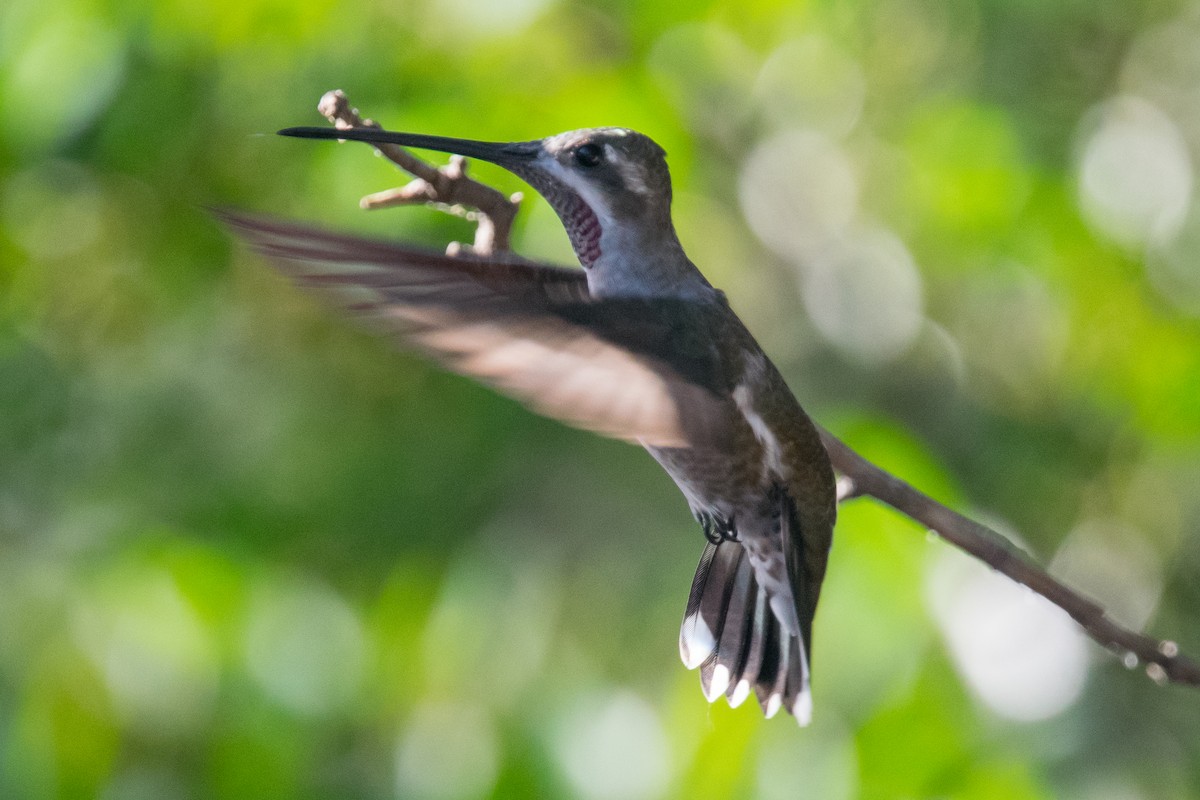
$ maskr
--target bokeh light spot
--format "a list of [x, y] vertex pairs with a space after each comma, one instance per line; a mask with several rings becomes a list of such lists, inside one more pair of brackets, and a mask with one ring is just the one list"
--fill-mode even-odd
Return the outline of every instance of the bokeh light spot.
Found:
[[1155, 611], [1162, 588], [1161, 566], [1148, 544], [1144, 533], [1116, 520], [1092, 519], [1081, 523], [1072, 530], [1055, 555], [1050, 565], [1051, 572], [1060, 579], [1085, 594], [1102, 600], [1108, 613], [1114, 620], [1135, 630], [1143, 629]]
[[[559, 599], [555, 579], [558, 573], [552, 561], [501, 523], [497, 522], [484, 530], [476, 543], [451, 568], [444, 581], [422, 637], [432, 687], [442, 690], [478, 693], [479, 699], [493, 708], [516, 702], [525, 688], [541, 676], [559, 606]], [[481, 673], [479, 664], [490, 663], [489, 669]]]
[[757, 145], [745, 162], [738, 183], [739, 198], [744, 215], [755, 234], [776, 253], [787, 258], [803, 258], [820, 250], [829, 240], [840, 237], [850, 226], [858, 210], [858, 187], [853, 166], [841, 149], [824, 135], [810, 130], [794, 129], [780, 133]]
[[1152, 249], [1146, 260], [1146, 269], [1150, 281], [1160, 296], [1178, 310], [1191, 316], [1200, 317], [1200, 208], [1193, 204], [1190, 213], [1173, 239]]
[[124, 42], [109, 22], [77, 5], [69, 14], [56, 4], [29, 4], [17, 4], [17, 11], [24, 9], [27, 13], [8, 13], [0, 21], [13, 27], [0, 41], [0, 132], [15, 149], [33, 149], [73, 135], [104, 107], [118, 87], [124, 71]]
[[39, 259], [60, 258], [78, 253], [91, 245], [101, 232], [102, 193], [91, 175], [81, 166], [63, 161], [16, 173], [0, 187], [0, 215], [19, 245], [31, 256]]
[[1186, 145], [1175, 123], [1156, 107], [1143, 99], [1131, 96], [1120, 96], [1105, 102], [1085, 117], [1078, 160], [1078, 192], [1080, 205], [1087, 221], [1100, 234], [1130, 249], [1137, 250], [1149, 242], [1170, 242], [1183, 226], [1190, 205], [1193, 181], [1191, 160]]
[[466, 35], [482, 38], [493, 38], [513, 35], [531, 23], [549, 4], [549, 0], [512, 0], [502, 3], [494, 3], [483, 0], [445, 0], [428, 6], [428, 11], [433, 17], [427, 21], [439, 32], [448, 38]]
[[1069, 707], [1081, 694], [1088, 669], [1088, 655], [1082, 633], [1066, 612], [1026, 588], [977, 561], [948, 550], [935, 562], [927, 584], [927, 599], [959, 671], [981, 701], [998, 714], [1014, 720], [1031, 721], [1051, 718]]
[[832, 136], [845, 135], [853, 129], [861, 116], [866, 90], [865, 79], [858, 64], [830, 40], [815, 34], [784, 43], [772, 53], [764, 64], [756, 80], [754, 92], [764, 114], [780, 127], [801, 126], [820, 130]]
[[822, 800], [849, 800], [858, 796], [858, 761], [854, 738], [839, 721], [826, 714], [817, 717], [811, 730], [799, 730], [791, 726], [770, 726], [761, 731], [761, 739], [758, 744], [757, 797], [763, 800], [792, 800], [798, 796], [818, 798]]
[[689, 123], [690, 128], [731, 144], [744, 134], [744, 125], [752, 109], [749, 91], [757, 65], [755, 56], [736, 35], [725, 27], [712, 23], [679, 25], [665, 32], [654, 44], [648, 58], [648, 67], [668, 101]]
[[850, 357], [869, 363], [886, 361], [906, 351], [919, 331], [923, 320], [922, 282], [906, 246], [890, 232], [876, 229], [856, 232], [845, 240], [829, 247], [821, 254], [805, 261], [801, 271], [801, 283], [805, 308], [819, 331], [834, 345]]
[[418, 706], [407, 723], [398, 743], [396, 753], [396, 779], [399, 796], [443, 800], [480, 797], [489, 795], [497, 777], [499, 762], [497, 738], [492, 721], [480, 707], [461, 705], [426, 703]]
[[274, 581], [264, 580], [251, 600], [244, 631], [244, 652], [249, 672], [272, 697], [293, 710], [308, 713], [325, 713], [342, 707], [353, 698], [362, 677], [366, 644], [360, 622], [348, 604], [330, 588], [311, 580], [288, 579]]
[[629, 692], [617, 692], [607, 696], [597, 697], [576, 707], [563, 724], [555, 746], [560, 765], [577, 794], [589, 800], [635, 800], [660, 796], [666, 789], [670, 776], [670, 754], [666, 737], [658, 716], [646, 702]]
[[75, 638], [101, 672], [117, 710], [131, 724], [157, 737], [168, 737], [193, 731], [207, 720], [216, 695], [218, 671], [216, 643], [169, 574], [158, 569], [129, 566], [118, 569], [92, 591], [78, 598], [73, 617]]

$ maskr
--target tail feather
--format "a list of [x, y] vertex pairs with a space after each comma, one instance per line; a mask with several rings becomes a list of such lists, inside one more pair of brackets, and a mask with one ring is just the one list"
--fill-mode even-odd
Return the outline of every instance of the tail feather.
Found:
[[743, 547], [736, 541], [707, 544], [698, 566], [680, 635], [681, 656], [688, 669], [700, 668], [702, 691], [711, 703], [724, 693], [731, 707], [738, 707], [753, 691], [767, 718], [773, 717], [782, 708], [794, 716], [801, 725], [807, 724], [811, 715], [807, 653], [801, 638], [791, 633], [772, 610], [767, 593], [757, 582]]
[[741, 705], [748, 697], [757, 682], [763, 661], [766, 634], [772, 619], [767, 604], [765, 592], [755, 586], [752, 590], [755, 595], [754, 611], [751, 617], [751, 626], [744, 660], [734, 685], [727, 696], [730, 706], [735, 708]]
[[754, 689], [757, 700], [764, 713], [768, 712], [770, 701], [780, 669], [781, 655], [780, 635], [781, 631], [781, 626], [773, 616], [768, 616], [768, 623], [764, 638], [764, 647], [763, 658], [759, 673], [756, 679]]
[[[753, 605], [756, 599], [753, 571], [748, 558], [743, 556], [740, 560], [730, 593], [721, 634], [715, 653], [709, 659], [711, 666], [706, 662], [701, 671], [701, 680], [706, 698], [711, 702], [728, 691], [735, 680], [740, 677], [747, 658], [753, 620]], [[704, 667], [709, 667], [710, 676], [706, 679]]]
[[720, 548], [710, 543], [706, 548], [697, 571], [680, 635], [680, 651], [683, 662], [690, 669], [700, 666], [715, 652], [726, 618], [726, 610], [736, 574], [742, 558], [740, 548]]
[[799, 638], [792, 638], [791, 643], [791, 655], [792, 663], [800, 667], [789, 671], [783, 699], [783, 704], [801, 725], [807, 725], [811, 720], [812, 706], [807, 659], [805, 655], [803, 644]]
[[701, 664], [699, 672], [703, 694], [710, 703], [723, 694], [728, 685], [727, 671], [718, 661], [714, 653]]
[[[680, 633], [679, 645], [681, 658], [687, 669], [693, 669], [704, 660], [698, 657], [704, 650], [703, 644], [694, 648], [693, 643], [696, 638], [696, 627], [699, 620], [699, 607], [717, 548], [710, 542], [703, 551], [692, 584]], [[693, 648], [696, 652], [693, 657]]]

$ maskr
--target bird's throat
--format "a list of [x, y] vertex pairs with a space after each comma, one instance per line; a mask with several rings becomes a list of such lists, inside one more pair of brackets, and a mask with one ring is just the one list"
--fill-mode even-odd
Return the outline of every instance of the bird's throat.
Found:
[[589, 205], [576, 193], [567, 187], [558, 185], [547, 199], [555, 209], [563, 223], [572, 245], [582, 265], [586, 268], [592, 267], [602, 255], [601, 244], [602, 227], [599, 218]]
[[601, 246], [602, 225], [598, 216], [590, 206], [571, 186], [550, 176], [545, 170], [527, 167], [522, 164], [507, 167], [526, 181], [544, 197], [562, 221], [577, 256], [584, 268], [591, 268], [600, 258], [602, 253]]

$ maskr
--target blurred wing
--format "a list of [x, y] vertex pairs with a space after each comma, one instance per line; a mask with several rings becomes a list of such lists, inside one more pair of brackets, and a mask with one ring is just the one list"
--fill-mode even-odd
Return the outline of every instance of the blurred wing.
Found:
[[[298, 284], [322, 291], [343, 307], [429, 355], [453, 371], [480, 380], [545, 415], [606, 436], [661, 447], [711, 445], [725, 438], [729, 404], [708, 388], [712, 381], [696, 381], [695, 353], [683, 354], [686, 370], [672, 368], [669, 347], [661, 343], [671, 332], [666, 321], [651, 353], [640, 353], [614, 342], [613, 332], [630, 311], [627, 303], [611, 304], [590, 298], [584, 272], [519, 261], [449, 256], [360, 238], [326, 233], [299, 225], [222, 212], [218, 216]], [[638, 323], [642, 329], [653, 323], [648, 304], [641, 304]]]

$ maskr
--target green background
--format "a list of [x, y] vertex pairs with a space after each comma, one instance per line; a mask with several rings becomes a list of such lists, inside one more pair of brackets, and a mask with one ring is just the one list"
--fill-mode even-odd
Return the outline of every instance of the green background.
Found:
[[[517, 141], [593, 124], [637, 127], [666, 146], [675, 178], [677, 227], [690, 255], [727, 294], [816, 418], [888, 469], [1011, 535], [1126, 621], [1200, 654], [1200, 213], [1193, 186], [1200, 142], [1200, 14], [1185, 2], [970, 0], [521, 3], [135, 0], [11, 0], [0, 8], [0, 796], [17, 798], [740, 797], [1156, 800], [1200, 796], [1200, 692], [1158, 685], [1083, 639], [1061, 616], [870, 500], [843, 508], [815, 634], [813, 726], [706, 703], [676, 654], [677, 626], [702, 539], [677, 491], [642, 451], [564, 428], [352, 328], [237, 246], [203, 209], [226, 205], [435, 245], [472, 236], [468, 223], [421, 208], [361, 213], [356, 198], [404, 180], [363, 146], [277, 139], [278, 127], [321, 123], [314, 106], [324, 90], [342, 87], [365, 113], [396, 129]], [[551, 211], [531, 197], [515, 231], [518, 251], [565, 262], [571, 252]], [[475, 174], [511, 192], [525, 188], [515, 178], [482, 164]]]

